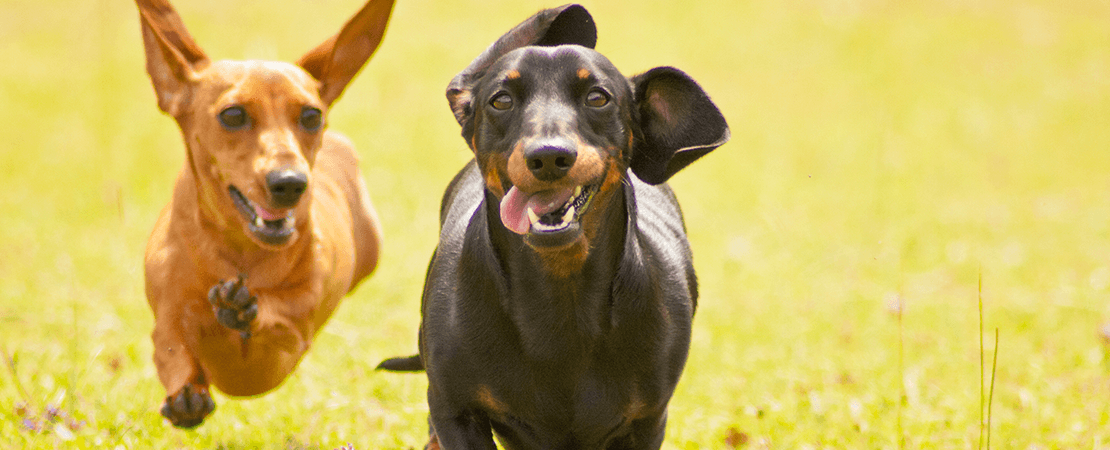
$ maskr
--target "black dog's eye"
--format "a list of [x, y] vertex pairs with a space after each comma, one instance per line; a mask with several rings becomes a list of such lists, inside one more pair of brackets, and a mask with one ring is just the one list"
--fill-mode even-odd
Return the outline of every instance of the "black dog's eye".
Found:
[[222, 126], [229, 130], [237, 130], [247, 125], [249, 120], [248, 114], [242, 106], [231, 106], [221, 111], [218, 115], [218, 119]]
[[318, 131], [321, 128], [323, 120], [321, 110], [311, 107], [306, 106], [302, 110], [299, 121], [301, 126], [307, 131], [312, 132]]
[[598, 108], [602, 107], [609, 103], [610, 98], [605, 92], [599, 89], [594, 89], [589, 92], [586, 96], [586, 105], [591, 107]]
[[498, 110], [507, 110], [513, 107], [513, 99], [509, 94], [505, 93], [501, 93], [493, 97], [490, 102], [490, 105], [494, 108]]

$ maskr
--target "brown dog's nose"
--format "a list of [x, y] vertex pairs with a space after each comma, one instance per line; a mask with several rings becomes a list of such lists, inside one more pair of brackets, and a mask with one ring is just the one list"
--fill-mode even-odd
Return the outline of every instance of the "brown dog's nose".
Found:
[[290, 207], [295, 206], [306, 189], [308, 182], [307, 175], [299, 171], [291, 169], [278, 169], [267, 174], [266, 179], [267, 185], [273, 205], [277, 207]]
[[576, 161], [577, 153], [573, 146], [555, 142], [548, 142], [525, 151], [524, 156], [528, 168], [538, 180], [551, 181], [564, 177], [569, 171]]

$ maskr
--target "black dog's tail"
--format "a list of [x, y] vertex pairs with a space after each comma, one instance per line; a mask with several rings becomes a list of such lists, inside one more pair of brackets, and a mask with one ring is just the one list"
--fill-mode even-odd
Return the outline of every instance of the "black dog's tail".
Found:
[[381, 362], [376, 368], [376, 370], [384, 370], [396, 372], [415, 372], [424, 371], [425, 369], [422, 359], [419, 354], [406, 357], [396, 357], [387, 359]]

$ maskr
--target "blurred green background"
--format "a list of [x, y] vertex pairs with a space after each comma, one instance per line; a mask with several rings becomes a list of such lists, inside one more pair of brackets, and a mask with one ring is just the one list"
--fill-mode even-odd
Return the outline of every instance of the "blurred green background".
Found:
[[[733, 140], [671, 180], [685, 211], [702, 290], [689, 363], [671, 407], [666, 448], [971, 448], [983, 439], [981, 385], [989, 382], [998, 329], [991, 444], [995, 448], [1110, 448], [1110, 329], [1110, 248], [1110, 3], [1104, 0], [1044, 1], [710, 0], [691, 2], [584, 1], [599, 26], [598, 49], [629, 75], [666, 64], [688, 71], [708, 91], [731, 124]], [[3, 0], [0, 5], [0, 346], [0, 446], [7, 448], [199, 448], [244, 449], [421, 448], [426, 436], [423, 376], [372, 372], [380, 358], [414, 352], [423, 271], [436, 240], [438, 204], [443, 187], [470, 156], [443, 96], [448, 80], [504, 31], [548, 4], [529, 0], [438, 1], [399, 0], [382, 47], [332, 110], [329, 126], [353, 139], [387, 238], [380, 269], [340, 306], [293, 377], [270, 395], [241, 402], [217, 396], [217, 412], [195, 432], [173, 430], [156, 412], [164, 395], [150, 359], [152, 319], [143, 294], [141, 261], [146, 238], [183, 162], [184, 150], [175, 122], [159, 112], [145, 71], [136, 8], [125, 0]], [[177, 7], [199, 44], [214, 58], [292, 60], [332, 34], [362, 5], [359, 0], [177, 0]]]

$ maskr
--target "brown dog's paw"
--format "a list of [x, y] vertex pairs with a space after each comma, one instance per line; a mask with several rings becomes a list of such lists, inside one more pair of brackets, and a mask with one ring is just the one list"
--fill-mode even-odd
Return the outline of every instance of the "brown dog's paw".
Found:
[[206, 387], [195, 387], [186, 384], [176, 395], [167, 396], [160, 410], [161, 415], [168, 419], [173, 426], [180, 428], [193, 428], [201, 424], [206, 417], [215, 410], [215, 403]]
[[239, 276], [235, 279], [226, 281], [215, 284], [209, 291], [208, 298], [215, 308], [218, 322], [229, 328], [241, 331], [248, 331], [250, 323], [256, 317], [258, 310], [257, 300], [244, 285], [244, 276]]

